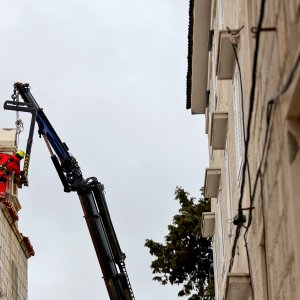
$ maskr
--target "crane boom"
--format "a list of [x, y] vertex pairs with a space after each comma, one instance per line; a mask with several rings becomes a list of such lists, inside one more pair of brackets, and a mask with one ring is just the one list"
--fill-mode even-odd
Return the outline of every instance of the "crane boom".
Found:
[[[39, 106], [30, 91], [30, 87], [28, 83], [20, 83], [18, 82], [14, 84], [14, 93], [12, 96], [13, 101], [6, 101], [4, 104], [4, 109], [18, 111], [31, 112], [32, 118], [27, 145], [23, 173], [22, 171], [21, 183], [28, 186], [28, 171], [35, 121], [38, 125], [40, 138], [42, 135], [50, 152], [52, 161], [62, 182], [65, 192], [77, 192], [80, 200], [84, 215], [92, 240], [101, 269], [108, 293], [111, 300], [134, 300], [134, 296], [125, 266], [125, 255], [121, 250], [111, 219], [105, 197], [104, 190], [104, 186], [94, 177], [84, 179], [80, 168], [76, 160], [70, 153], [66, 144], [62, 142], [43, 111]], [[15, 101], [18, 93], [24, 102]]]

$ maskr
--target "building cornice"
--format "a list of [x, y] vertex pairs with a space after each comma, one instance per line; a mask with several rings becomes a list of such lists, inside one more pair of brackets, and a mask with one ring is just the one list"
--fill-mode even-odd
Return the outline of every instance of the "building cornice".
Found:
[[192, 114], [205, 114], [206, 102], [207, 78], [208, 74], [208, 34], [210, 26], [211, 6], [211, 0], [190, 0], [189, 15], [188, 45], [188, 62], [186, 86], [186, 108], [191, 110]]

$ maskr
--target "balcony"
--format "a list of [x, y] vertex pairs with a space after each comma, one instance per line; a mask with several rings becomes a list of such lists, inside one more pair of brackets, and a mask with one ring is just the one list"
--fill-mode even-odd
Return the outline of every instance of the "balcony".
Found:
[[221, 169], [219, 168], [207, 168], [206, 171], [205, 175], [204, 192], [204, 196], [207, 198], [216, 198], [218, 195], [220, 182], [221, 174]]
[[[235, 62], [235, 56], [233, 48], [230, 34], [226, 31], [221, 31], [219, 32], [218, 55], [217, 64], [216, 75], [217, 73], [218, 80], [231, 80], [233, 77]], [[235, 35], [234, 38], [237, 40], [239, 37], [239, 35]]]
[[228, 120], [228, 113], [222, 112], [215, 112], [213, 113], [212, 114], [211, 126], [210, 139], [210, 146], [211, 144], [213, 150], [224, 150], [226, 145], [227, 128]]
[[227, 278], [227, 287], [226, 300], [248, 300], [250, 297], [251, 291], [250, 282], [250, 278], [248, 273], [228, 273]]
[[205, 212], [201, 214], [203, 215], [202, 216], [201, 233], [202, 237], [206, 238], [211, 237], [213, 237], [214, 233], [215, 225], [215, 213], [213, 212]]

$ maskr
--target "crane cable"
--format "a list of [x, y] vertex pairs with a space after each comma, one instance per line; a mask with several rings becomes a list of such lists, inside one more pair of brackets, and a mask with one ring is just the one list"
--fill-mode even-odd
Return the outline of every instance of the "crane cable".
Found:
[[[22, 120], [19, 116], [19, 111], [16, 111], [16, 119], [15, 123], [16, 127], [16, 144], [18, 147], [19, 141], [19, 137], [20, 133], [24, 130], [24, 125]], [[19, 92], [17, 92], [16, 95], [15, 101], [19, 102]]]

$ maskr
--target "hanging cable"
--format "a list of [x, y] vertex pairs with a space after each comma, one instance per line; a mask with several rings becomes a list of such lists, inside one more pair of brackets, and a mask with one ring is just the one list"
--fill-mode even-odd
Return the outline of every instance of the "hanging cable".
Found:
[[[266, 114], [267, 126], [264, 141], [262, 153], [258, 169], [257, 170], [255, 178], [252, 192], [250, 195], [250, 205], [252, 208], [257, 188], [260, 177], [261, 179], [261, 187], [263, 186], [262, 173], [262, 169], [265, 159], [269, 144], [271, 131], [272, 117], [274, 113], [276, 105], [281, 97], [288, 89], [293, 81], [295, 77], [296, 72], [300, 65], [300, 53], [298, 53], [296, 60], [288, 77], [286, 81], [277, 94], [271, 98], [268, 102]], [[240, 236], [241, 226], [237, 226], [236, 231], [235, 239], [233, 244], [231, 257], [230, 261], [229, 270], [231, 270], [233, 265], [237, 244], [237, 242]], [[249, 229], [252, 223], [252, 211], [250, 208], [249, 213], [248, 220], [246, 228], [244, 235], [244, 239], [246, 239], [248, 234]], [[248, 257], [250, 266], [251, 266], [250, 257]]]
[[[280, 98], [280, 96], [284, 94], [288, 89], [293, 81], [295, 77], [296, 72], [300, 64], [300, 53], [299, 53], [294, 64], [292, 69], [285, 84], [280, 88], [279, 92], [268, 101], [267, 110], [267, 114], [266, 118], [267, 122], [266, 134], [265, 135], [262, 153], [260, 162], [256, 174], [252, 193], [250, 193], [250, 206], [253, 206], [254, 201], [257, 188], [259, 181], [260, 183], [260, 187], [262, 190], [263, 183], [262, 168], [265, 161], [267, 151], [270, 139], [272, 119], [275, 109], [276, 105]], [[252, 269], [247, 240], [249, 229], [252, 223], [252, 209], [249, 212], [248, 220], [246, 228], [244, 235], [245, 247], [246, 249], [247, 259], [250, 270]], [[252, 294], [254, 298], [253, 288], [251, 285]], [[263, 193], [261, 189], [261, 195], [263, 200]], [[266, 275], [268, 278], [268, 273], [266, 268]], [[268, 288], [267, 286], [267, 294], [268, 292]]]
[[[267, 122], [266, 134], [265, 136], [262, 154], [258, 169], [256, 175], [253, 188], [253, 191], [250, 197], [251, 206], [252, 205], [255, 197], [257, 186], [261, 172], [262, 172], [263, 163], [266, 156], [266, 153], [269, 140], [270, 132], [270, 128], [272, 117], [274, 113], [275, 108], [280, 98], [280, 96], [284, 94], [288, 89], [293, 81], [296, 72], [299, 67], [300, 63], [300, 52], [299, 52], [295, 62], [286, 82], [285, 83], [281, 88], [278, 93], [274, 96], [268, 101], [267, 110], [267, 114], [266, 118]], [[248, 221], [247, 230], [250, 227], [252, 219], [252, 214], [250, 211], [249, 217], [250, 217]]]
[[[227, 26], [227, 31], [230, 35], [230, 39], [235, 58], [237, 65], [238, 70], [240, 87], [241, 97], [241, 105], [242, 123], [243, 135], [244, 149], [246, 146], [246, 135], [245, 122], [244, 103], [244, 99], [243, 84], [241, 68], [237, 52], [238, 45], [234, 37], [235, 36], [239, 34], [240, 32], [244, 27], [245, 26], [241, 26], [238, 30], [233, 31], [228, 27]], [[248, 180], [250, 192], [251, 194], [251, 181], [249, 165], [247, 160], [247, 164], [246, 166], [247, 170]]]
[[19, 118], [16, 118], [16, 122], [15, 122], [17, 133], [18, 134], [20, 134], [22, 131], [23, 133], [24, 127], [23, 121]]
[[[243, 84], [241, 68], [237, 52], [238, 46], [235, 38], [245, 26], [243, 26], [238, 29], [239, 30], [233, 31], [227, 26], [227, 31], [229, 35], [237, 66], [239, 78], [241, 97], [241, 105], [242, 123], [243, 137], [244, 149], [246, 146], [246, 133], [245, 124], [244, 103], [244, 99]], [[250, 280], [250, 284], [252, 299], [255, 300], [254, 290], [253, 285], [253, 278], [252, 267], [250, 257], [247, 240], [246, 236], [244, 234], [244, 243], [246, 251], [247, 261]], [[246, 219], [242, 213], [242, 220], [241, 218], [241, 214], [238, 214], [237, 219], [234, 221], [237, 222], [239, 227], [248, 228], [244, 224]], [[246, 166], [248, 178], [249, 192], [251, 196], [251, 187], [252, 187], [250, 174], [250, 170], [248, 160]], [[253, 208], [251, 204], [249, 209], [251, 212]], [[239, 232], [236, 243], [240, 234], [240, 229]], [[245, 210], [242, 207], [241, 210]]]
[[[242, 200], [243, 202], [245, 183], [245, 178], [246, 170], [248, 162], [248, 150], [250, 138], [250, 131], [252, 120], [254, 104], [256, 87], [256, 73], [257, 69], [258, 57], [260, 42], [260, 37], [263, 19], [264, 19], [265, 5], [265, 0], [262, 0], [261, 3], [259, 20], [257, 28], [256, 43], [254, 53], [253, 67], [252, 74], [252, 83], [250, 95], [249, 111], [249, 115], [246, 130], [247, 128], [247, 135], [246, 133], [244, 160], [242, 167], [241, 191], [238, 203], [238, 218], [243, 224]], [[229, 273], [232, 269], [234, 260], [236, 252], [237, 243], [239, 238], [241, 229], [241, 225], [237, 225], [236, 229], [236, 233], [234, 241], [232, 248], [232, 252], [230, 261], [229, 266]]]
[[[260, 188], [261, 203], [262, 215], [263, 224], [263, 228], [264, 246], [263, 244], [264, 252], [264, 259], [265, 277], [266, 283], [270, 282], [269, 281], [269, 273], [267, 263], [267, 258], [266, 239], [266, 229], [265, 210], [265, 204], [263, 191], [262, 186], [263, 188], [263, 176], [260, 172], [259, 174], [261, 190]], [[266, 291], [267, 299], [265, 300], [269, 300], [270, 297], [269, 292], [269, 286], [270, 285], [266, 284]]]
[[[252, 190], [252, 185], [250, 180], [248, 156], [250, 139], [250, 131], [252, 122], [255, 99], [256, 86], [257, 76], [256, 76], [258, 64], [258, 57], [260, 42], [260, 34], [262, 30], [262, 24], [264, 19], [265, 7], [265, 0], [261, 0], [259, 20], [256, 32], [256, 42], [254, 52], [252, 75], [252, 82], [250, 94], [248, 120], [246, 128], [245, 127], [245, 123], [243, 120], [244, 141], [245, 145], [244, 161], [242, 166], [241, 191], [238, 203], [239, 208], [238, 211], [238, 217], [240, 221], [244, 220], [242, 212], [242, 205], [244, 197], [246, 174], [247, 171], [249, 183], [250, 208], [254, 206], [253, 205], [259, 179], [260, 179], [261, 189], [263, 185], [262, 171], [263, 163], [265, 159], [270, 139], [272, 119], [276, 105], [279, 100], [280, 96], [284, 94], [288, 89], [293, 81], [297, 70], [300, 64], [300, 52], [298, 55], [291, 71], [285, 83], [276, 95], [268, 101], [266, 116], [267, 124], [260, 163], [256, 173], [254, 184]], [[248, 248], [247, 237], [252, 221], [252, 209], [249, 210], [248, 220], [246, 226], [244, 226], [243, 222], [237, 223], [236, 230], [231, 252], [231, 256], [229, 264], [229, 273], [232, 270], [238, 243], [242, 227], [244, 227], [245, 231], [243, 236], [245, 243], [246, 252], [250, 276], [251, 282], [250, 280], [252, 296], [254, 298], [254, 289], [251, 277], [252, 270], [249, 250]], [[242, 27], [236, 31], [230, 31], [229, 27], [227, 29], [230, 34], [230, 37], [239, 72], [240, 80], [242, 90], [242, 83], [240, 67], [236, 50], [235, 42], [233, 36], [238, 34], [241, 31]], [[268, 286], [267, 287], [267, 293], [269, 297]], [[243, 113], [243, 119], [244, 121], [244, 111]], [[268, 278], [268, 273], [266, 269], [267, 275]], [[241, 93], [241, 99], [243, 96]]]
[[[16, 111], [16, 119], [15, 123], [16, 127], [16, 142], [18, 147], [19, 141], [19, 137], [20, 133], [24, 130], [24, 125], [22, 119], [20, 119], [19, 115], [19, 111]], [[14, 102], [15, 101], [19, 102], [19, 92], [16, 92], [16, 94], [14, 98]]]

